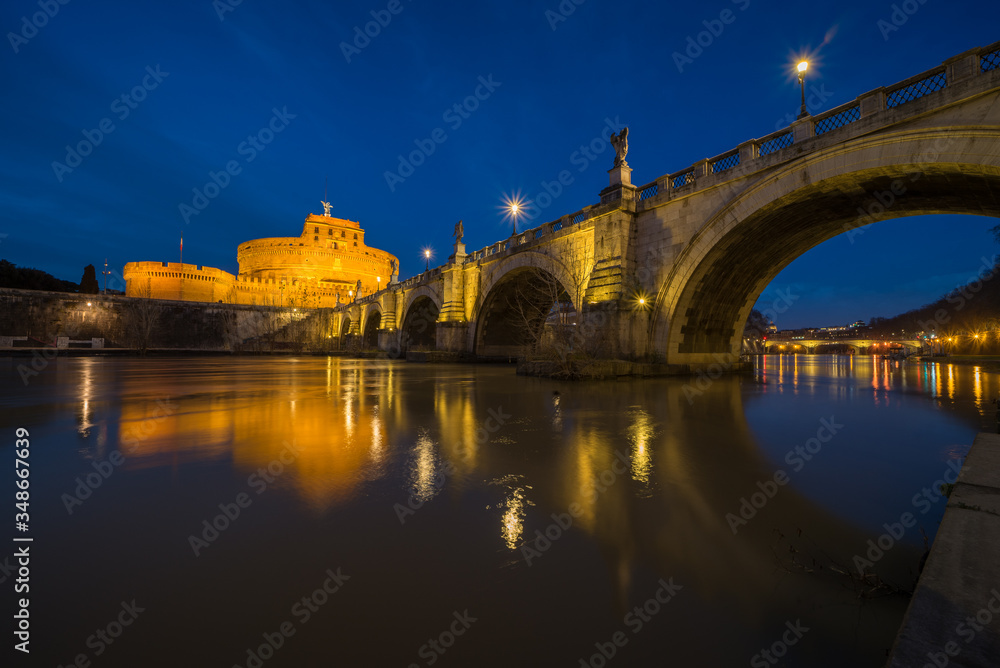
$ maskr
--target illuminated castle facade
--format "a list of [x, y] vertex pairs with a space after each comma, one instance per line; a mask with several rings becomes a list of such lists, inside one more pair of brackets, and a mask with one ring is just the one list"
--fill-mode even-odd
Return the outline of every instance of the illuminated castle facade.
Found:
[[237, 247], [238, 277], [217, 268], [188, 264], [161, 262], [130, 262], [125, 265], [126, 296], [174, 300], [320, 308], [351, 301], [360, 281], [363, 296], [387, 286], [398, 274], [398, 260], [391, 254], [365, 245], [364, 231], [357, 222], [321, 215], [311, 214], [306, 218], [301, 236], [258, 239], [242, 243]]

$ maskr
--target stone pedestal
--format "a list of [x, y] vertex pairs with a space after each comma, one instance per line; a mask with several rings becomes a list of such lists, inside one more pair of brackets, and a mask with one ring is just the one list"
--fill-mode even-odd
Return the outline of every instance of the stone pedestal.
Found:
[[448, 257], [450, 263], [451, 262], [457, 264], [462, 264], [467, 256], [464, 243], [459, 241], [454, 244], [454, 253]]
[[614, 167], [608, 171], [610, 178], [610, 187], [613, 187], [621, 185], [631, 185], [631, 174], [632, 170], [624, 160], [620, 165]]

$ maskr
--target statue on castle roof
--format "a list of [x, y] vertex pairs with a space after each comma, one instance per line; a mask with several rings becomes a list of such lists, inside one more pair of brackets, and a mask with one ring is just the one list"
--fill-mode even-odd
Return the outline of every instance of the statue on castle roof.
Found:
[[619, 134], [611, 134], [610, 141], [616, 152], [613, 167], [628, 166], [625, 160], [628, 150], [628, 127], [624, 127]]
[[322, 201], [321, 204], [323, 205], [324, 209], [324, 216], [329, 217], [330, 217], [331, 209], [331, 204], [328, 202]]
[[453, 235], [456, 239], [456, 243], [461, 243], [464, 235], [464, 229], [462, 219], [454, 227]]

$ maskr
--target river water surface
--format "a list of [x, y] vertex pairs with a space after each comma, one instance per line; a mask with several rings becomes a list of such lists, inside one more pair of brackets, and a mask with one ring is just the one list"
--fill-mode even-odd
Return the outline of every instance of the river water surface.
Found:
[[[31, 438], [31, 665], [72, 665], [79, 655], [98, 666], [731, 666], [882, 666], [909, 599], [885, 589], [859, 595], [854, 560], [907, 511], [919, 521], [870, 565], [886, 584], [911, 590], [926, 540], [933, 540], [945, 506], [930, 490], [966, 454], [977, 431], [992, 430], [1000, 379], [975, 367], [887, 362], [870, 357], [760, 357], [754, 377], [564, 383], [516, 376], [511, 366], [431, 365], [337, 358], [59, 358], [24, 385], [16, 368], [25, 358], [8, 359], [1, 409], [4, 465], [13, 467], [15, 427], [26, 427]], [[13, 585], [9, 556], [0, 572], [6, 601]], [[758, 653], [771, 647], [782, 658], [771, 664]]]

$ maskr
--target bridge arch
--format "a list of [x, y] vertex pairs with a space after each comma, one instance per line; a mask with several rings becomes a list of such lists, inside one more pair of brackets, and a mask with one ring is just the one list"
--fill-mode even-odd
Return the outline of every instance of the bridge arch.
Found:
[[[572, 281], [572, 276], [563, 263], [556, 261], [541, 253], [524, 253], [526, 259], [516, 256], [509, 258], [485, 278], [475, 314], [473, 332], [472, 349], [477, 355], [500, 357], [521, 356], [542, 344], [570, 341], [571, 328], [578, 319], [580, 286]], [[559, 303], [563, 304], [562, 308], [554, 308]]]
[[[472, 315], [472, 320], [478, 321], [485, 303], [491, 292], [508, 274], [519, 269], [530, 268], [546, 272], [557, 280], [566, 290], [575, 309], [579, 312], [582, 304], [582, 292], [586, 286], [592, 266], [580, 267], [575, 273], [563, 262], [547, 254], [535, 251], [526, 251], [513, 254], [492, 265], [484, 271], [479, 292], [480, 296]], [[579, 279], [574, 281], [574, 276]]]
[[363, 316], [361, 328], [362, 336], [362, 347], [368, 349], [373, 349], [378, 347], [378, 332], [382, 325], [382, 310], [381, 305], [377, 302], [372, 302], [366, 306]]
[[1000, 216], [1000, 128], [995, 124], [968, 127], [916, 129], [860, 138], [806, 155], [767, 175], [715, 211], [682, 252], [657, 292], [648, 348], [677, 363], [703, 363], [735, 358], [739, 354], [743, 325], [758, 297], [784, 267], [813, 247], [841, 233], [856, 234], [868, 224], [892, 218], [931, 214], [960, 214]]
[[399, 331], [399, 348], [401, 353], [414, 348], [420, 348], [434, 350], [437, 346], [437, 321], [441, 308], [441, 298], [430, 286], [422, 285], [407, 293], [405, 305], [402, 310]]

